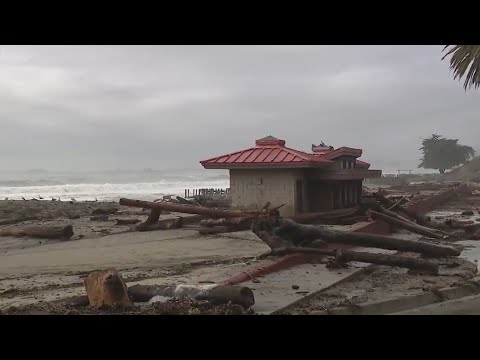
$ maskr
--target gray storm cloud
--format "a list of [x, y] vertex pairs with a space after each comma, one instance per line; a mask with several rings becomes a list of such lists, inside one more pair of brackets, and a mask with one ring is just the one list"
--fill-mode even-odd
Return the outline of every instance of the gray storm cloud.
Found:
[[116, 168], [199, 168], [198, 160], [251, 146], [255, 139], [269, 134], [284, 138], [291, 147], [307, 150], [312, 143], [323, 141], [334, 146], [349, 146], [364, 148], [364, 157], [374, 167], [389, 171], [417, 168], [421, 138], [436, 133], [459, 139], [463, 143], [479, 148], [479, 137], [480, 93], [473, 91], [465, 93], [460, 82], [453, 80], [446, 61], [441, 61], [442, 46], [0, 46], [0, 163], [2, 169], [44, 168], [54, 170], [96, 170]]

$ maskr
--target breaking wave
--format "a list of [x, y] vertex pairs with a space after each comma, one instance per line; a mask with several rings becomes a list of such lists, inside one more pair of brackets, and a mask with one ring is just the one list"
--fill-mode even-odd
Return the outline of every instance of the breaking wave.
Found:
[[227, 174], [209, 174], [207, 170], [204, 174], [172, 174], [171, 175], [132, 173], [113, 174], [75, 175], [66, 174], [53, 175], [46, 179], [0, 179], [0, 200], [7, 198], [14, 200], [37, 198], [41, 197], [47, 200], [52, 198], [66, 200], [74, 198], [78, 201], [85, 201], [98, 199], [100, 201], [116, 201], [123, 197], [128, 197], [146, 200], [152, 200], [160, 198], [165, 195], [177, 195], [184, 196], [184, 189], [207, 188], [229, 188], [229, 179]]

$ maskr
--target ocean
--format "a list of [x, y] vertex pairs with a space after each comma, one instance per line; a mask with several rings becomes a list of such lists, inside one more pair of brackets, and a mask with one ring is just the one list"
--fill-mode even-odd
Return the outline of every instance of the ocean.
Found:
[[213, 188], [220, 188], [224, 189], [229, 187], [229, 178], [228, 171], [202, 170], [178, 170], [174, 171], [162, 170], [151, 170], [129, 171], [116, 170], [100, 172], [77, 173], [69, 172], [52, 172], [41, 170], [32, 170], [21, 172], [0, 172], [0, 201], [6, 198], [13, 200], [29, 199], [42, 197], [46, 200], [57, 199], [68, 202], [72, 198], [78, 201], [89, 201], [97, 199], [99, 201], [117, 201], [122, 197], [153, 201], [166, 195], [177, 195], [184, 196], [184, 189]]

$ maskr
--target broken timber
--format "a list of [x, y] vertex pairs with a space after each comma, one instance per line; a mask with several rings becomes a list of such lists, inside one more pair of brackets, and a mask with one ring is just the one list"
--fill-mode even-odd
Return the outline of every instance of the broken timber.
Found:
[[[154, 209], [191, 214], [196, 214], [211, 218], [218, 218], [255, 217], [262, 213], [261, 211], [242, 211], [224, 210], [195, 206], [180, 204], [174, 204], [167, 202], [161, 202], [155, 203], [146, 201], [122, 198], [119, 202], [121, 205], [133, 207]], [[266, 215], [275, 211], [278, 209], [265, 210]]]
[[27, 221], [36, 220], [39, 218], [37, 217], [19, 217], [19, 218], [1, 219], [0, 220], [0, 225], [10, 225], [15, 224], [21, 222]]
[[370, 210], [366, 214], [375, 219], [380, 219], [394, 225], [396, 225], [411, 231], [418, 234], [426, 236], [431, 238], [442, 239], [446, 237], [446, 236], [440, 234], [432, 230], [420, 225], [418, 225], [412, 222], [402, 220], [396, 217], [390, 216], [386, 214], [377, 212]]
[[379, 265], [393, 266], [417, 270], [423, 270], [433, 274], [438, 274], [438, 264], [428, 261], [404, 256], [394, 255], [376, 254], [363, 252], [342, 250], [342, 251], [315, 248], [295, 247], [289, 247], [283, 248], [272, 249], [269, 255], [282, 255], [292, 253], [304, 253], [308, 254], [333, 256], [338, 264], [352, 261], [368, 263]]
[[25, 226], [13, 226], [5, 228], [0, 231], [0, 236], [27, 237], [35, 238], [52, 239], [68, 239], [72, 237], [74, 233], [72, 225], [62, 226], [48, 226], [30, 225]]
[[[459, 256], [461, 252], [457, 249], [449, 246], [438, 245], [422, 241], [409, 240], [386, 236], [362, 233], [345, 232], [341, 231], [327, 229], [320, 226], [298, 224], [288, 219], [281, 219], [278, 225], [273, 229], [273, 233], [284, 240], [288, 240], [296, 244], [309, 242], [319, 239], [328, 242], [346, 244], [364, 247], [373, 247], [391, 250], [420, 253], [426, 256], [438, 257], [455, 256]], [[261, 226], [259, 227], [254, 225], [252, 229], [258, 228], [262, 230]]]
[[253, 306], [255, 304], [254, 295], [251, 289], [246, 287], [227, 285], [219, 285], [214, 284], [205, 286], [183, 285], [135, 285], [128, 288], [129, 295], [132, 301], [137, 302], [147, 302], [156, 296], [176, 298], [189, 297], [199, 301], [204, 300], [214, 304], [226, 304], [230, 302], [234, 304], [240, 305], [246, 308]]

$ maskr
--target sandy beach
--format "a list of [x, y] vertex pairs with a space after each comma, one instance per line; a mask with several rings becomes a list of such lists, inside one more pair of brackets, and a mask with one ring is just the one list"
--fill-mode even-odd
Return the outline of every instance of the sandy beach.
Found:
[[[0, 201], [0, 219], [5, 218], [38, 215], [40, 219], [20, 223], [24, 224], [73, 225], [74, 236], [68, 241], [5, 237], [0, 238], [0, 310], [12, 306], [19, 306], [44, 300], [49, 301], [84, 293], [83, 278], [94, 270], [115, 267], [120, 271], [127, 282], [155, 279], [161, 283], [194, 283], [200, 281], [221, 281], [238, 272], [256, 256], [266, 251], [267, 246], [252, 233], [245, 232], [220, 236], [200, 236], [197, 231], [186, 229], [178, 229], [148, 232], [134, 232], [131, 225], [115, 225], [117, 219], [136, 218], [144, 221], [147, 217], [148, 212], [122, 207], [115, 203], [86, 202], [17, 201]], [[118, 212], [110, 217], [108, 221], [90, 221], [90, 214], [96, 209], [106, 209], [116, 205]], [[162, 214], [162, 218], [172, 218], [179, 214]], [[71, 219], [72, 215], [79, 215], [79, 218]], [[3, 225], [1, 229], [12, 225]]]

